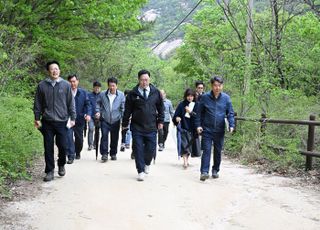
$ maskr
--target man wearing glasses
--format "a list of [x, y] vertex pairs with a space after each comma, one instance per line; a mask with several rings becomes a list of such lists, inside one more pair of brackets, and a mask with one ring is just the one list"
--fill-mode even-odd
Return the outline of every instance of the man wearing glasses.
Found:
[[196, 92], [196, 100], [200, 100], [200, 97], [204, 94], [205, 86], [203, 82], [204, 81], [199, 80], [195, 82]]
[[150, 72], [146, 70], [141, 70], [138, 74], [138, 84], [128, 93], [125, 103], [125, 110], [122, 123], [122, 129], [124, 130], [129, 128], [129, 120], [131, 116], [130, 128], [132, 132], [133, 144], [133, 150], [135, 154], [135, 161], [138, 174], [137, 181], [144, 181], [145, 174], [149, 174], [150, 168], [150, 164], [156, 152], [156, 144], [157, 130], [163, 128], [164, 118], [164, 106], [160, 91], [155, 86], [150, 83]]

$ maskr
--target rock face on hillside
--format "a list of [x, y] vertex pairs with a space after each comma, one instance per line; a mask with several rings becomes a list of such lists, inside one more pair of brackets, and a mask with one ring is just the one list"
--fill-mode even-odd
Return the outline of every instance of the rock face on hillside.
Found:
[[183, 42], [184, 41], [180, 38], [177, 39], [169, 41], [165, 41], [158, 46], [154, 51], [154, 53], [160, 57], [160, 58], [165, 59], [169, 57], [175, 49], [181, 46]]
[[[150, 40], [146, 41], [147, 46], [151, 48], [155, 46], [171, 32], [173, 28], [181, 22], [181, 21], [190, 11], [196, 4], [199, 0], [161, 0], [163, 1], [155, 0], [149, 0], [144, 9], [142, 14], [139, 18], [142, 22], [152, 23], [152, 27], [150, 29], [153, 35], [153, 36]], [[184, 35], [183, 24], [188, 23], [193, 19], [191, 14], [185, 21], [182, 25], [180, 25], [174, 33], [163, 43], [157, 47], [154, 51], [154, 53], [163, 59], [169, 58], [182, 43]]]
[[139, 19], [140, 20], [146, 22], [151, 23], [155, 22], [158, 16], [159, 16], [159, 12], [157, 10], [153, 9], [152, 9], [150, 10], [149, 10], [143, 13], [144, 14], [140, 16]]

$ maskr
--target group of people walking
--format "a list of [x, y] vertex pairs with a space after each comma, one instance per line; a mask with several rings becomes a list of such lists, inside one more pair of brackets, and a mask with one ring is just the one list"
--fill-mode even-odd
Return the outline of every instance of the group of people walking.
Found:
[[[184, 93], [184, 99], [174, 111], [171, 101], [167, 99], [164, 90], [160, 90], [150, 83], [151, 75], [149, 71], [145, 70], [138, 71], [138, 83], [131, 91], [126, 91], [126, 95], [117, 88], [118, 80], [113, 77], [107, 79], [108, 89], [101, 92], [101, 82], [93, 82], [93, 91], [89, 93], [78, 87], [80, 78], [75, 74], [68, 75], [68, 82], [60, 77], [60, 67], [57, 61], [47, 62], [48, 77], [39, 83], [36, 91], [34, 103], [35, 127], [39, 129], [43, 135], [45, 155], [45, 174], [44, 181], [50, 181], [54, 179], [54, 139], [58, 149], [58, 174], [63, 177], [66, 173], [65, 164], [72, 164], [75, 159], [80, 159], [83, 146], [83, 135], [85, 124], [88, 123], [88, 150], [100, 147], [101, 161], [106, 162], [110, 156], [110, 160], [117, 160], [118, 144], [120, 129], [122, 134], [120, 152], [129, 147], [128, 138], [132, 135], [132, 154], [130, 158], [134, 159], [138, 175], [137, 180], [142, 182], [150, 171], [151, 160], [155, 157], [158, 144], [158, 151], [163, 151], [168, 134], [169, 125], [171, 121], [176, 125], [179, 134], [178, 149], [179, 154], [183, 159], [183, 167], [187, 168], [189, 164], [188, 159], [190, 155], [200, 156], [202, 151], [200, 175], [200, 180], [204, 181], [209, 178], [209, 173], [212, 144], [214, 148], [214, 163], [212, 169], [212, 178], [218, 178], [225, 130], [225, 117], [229, 122], [230, 131], [233, 132], [234, 122], [234, 116], [230, 97], [222, 92], [223, 86], [223, 80], [219, 77], [213, 77], [210, 82], [211, 88], [210, 92], [204, 93], [204, 82], [196, 81], [196, 90], [186, 89]], [[93, 137], [96, 122], [100, 123], [102, 136], [100, 146], [96, 146], [97, 140]]]

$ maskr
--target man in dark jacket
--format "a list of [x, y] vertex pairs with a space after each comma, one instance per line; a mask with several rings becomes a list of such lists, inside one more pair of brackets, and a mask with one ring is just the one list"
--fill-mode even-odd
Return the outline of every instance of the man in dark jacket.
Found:
[[[90, 121], [92, 112], [91, 104], [89, 100], [87, 92], [83, 89], [78, 87], [79, 83], [79, 79], [76, 74], [68, 75], [68, 80], [71, 85], [72, 93], [74, 97], [75, 102], [76, 114], [77, 115], [74, 127], [68, 130], [68, 159], [67, 163], [72, 164], [75, 158], [76, 160], [81, 158], [80, 154], [82, 150], [83, 146], [83, 135], [85, 123], [86, 121]], [[72, 140], [74, 135], [74, 141]]]
[[67, 127], [66, 127], [69, 116], [70, 118], [70, 126], [74, 126], [76, 117], [75, 104], [72, 94], [70, 84], [66, 81], [60, 78], [60, 71], [59, 64], [57, 61], [47, 62], [46, 67], [49, 77], [39, 83], [35, 96], [34, 103], [35, 127], [39, 129], [42, 133], [44, 138], [45, 160], [45, 170], [46, 176], [44, 177], [44, 181], [50, 181], [54, 179], [54, 170], [55, 166], [54, 159], [54, 139], [56, 135], [56, 142], [59, 150], [58, 159], [58, 173], [61, 177], [65, 175], [65, 170], [64, 166], [66, 162], [67, 142], [66, 144], [67, 134]]
[[96, 147], [94, 144], [96, 140], [94, 140], [94, 130], [95, 128], [94, 121], [93, 117], [94, 118], [96, 111], [96, 102], [101, 90], [101, 83], [97, 81], [93, 82], [93, 92], [89, 93], [88, 96], [92, 107], [92, 111], [91, 118], [92, 118], [88, 123], [89, 130], [88, 135], [88, 149], [89, 151]]
[[223, 86], [223, 81], [221, 77], [213, 77], [210, 82], [212, 90], [209, 92], [201, 96], [201, 98], [198, 104], [197, 113], [195, 120], [195, 127], [197, 127], [197, 131], [200, 135], [202, 132], [202, 140], [203, 154], [201, 160], [201, 173], [200, 180], [204, 181], [209, 178], [209, 171], [211, 154], [212, 142], [214, 147], [214, 163], [212, 169], [212, 177], [217, 178], [219, 177], [218, 173], [220, 169], [221, 157], [221, 153], [224, 141], [225, 127], [225, 116], [229, 122], [230, 132], [232, 132], [234, 128], [234, 114], [231, 101], [229, 96], [222, 92]]
[[130, 128], [132, 132], [133, 144], [133, 150], [135, 154], [135, 161], [138, 174], [138, 181], [143, 181], [144, 179], [145, 173], [148, 174], [150, 169], [150, 164], [155, 153], [156, 153], [157, 139], [157, 130], [163, 128], [164, 116], [164, 107], [160, 91], [150, 83], [150, 72], [146, 70], [140, 70], [138, 76], [139, 84], [132, 89], [126, 98], [124, 115], [122, 123], [123, 129], [127, 129], [129, 124], [129, 120], [131, 116], [131, 123]]

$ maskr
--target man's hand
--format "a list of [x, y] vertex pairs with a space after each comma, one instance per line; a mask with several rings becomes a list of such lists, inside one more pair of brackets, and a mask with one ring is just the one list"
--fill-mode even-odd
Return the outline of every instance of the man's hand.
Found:
[[186, 112], [190, 114], [192, 111], [193, 110], [190, 110], [189, 106], [186, 106], [185, 109]]
[[90, 115], [86, 115], [85, 118], [85, 119], [88, 123], [91, 119], [91, 116]]
[[161, 123], [158, 124], [158, 129], [163, 129], [163, 124]]
[[75, 126], [75, 121], [71, 120], [70, 123], [70, 128], [74, 126]]
[[199, 135], [203, 132], [203, 128], [202, 127], [198, 127], [197, 130], [197, 132]]
[[95, 114], [95, 118], [98, 119], [100, 119], [100, 113], [99, 112]]
[[35, 128], [39, 129], [41, 126], [41, 121], [39, 120], [35, 120], [34, 123]]
[[181, 120], [181, 118], [180, 117], [176, 117], [176, 121], [178, 124]]
[[130, 128], [128, 126], [124, 127], [123, 125], [121, 129], [122, 131], [127, 130]]

